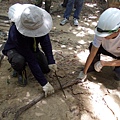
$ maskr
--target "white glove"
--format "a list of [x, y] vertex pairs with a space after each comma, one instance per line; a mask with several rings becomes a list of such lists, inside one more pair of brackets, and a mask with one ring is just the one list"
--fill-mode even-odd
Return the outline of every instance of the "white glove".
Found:
[[84, 82], [87, 77], [87, 74], [84, 74], [83, 71], [81, 71], [78, 76], [77, 78], [81, 80], [81, 82]]
[[96, 62], [94, 65], [94, 69], [98, 72], [100, 72], [103, 66], [102, 65], [100, 61]]
[[54, 72], [58, 70], [57, 67], [57, 65], [55, 64], [49, 64], [48, 66], [50, 67], [48, 68]]
[[43, 91], [45, 92], [45, 96], [46, 98], [48, 94], [49, 95], [53, 93], [54, 93], [54, 89], [50, 83], [49, 82], [44, 86], [43, 87]]

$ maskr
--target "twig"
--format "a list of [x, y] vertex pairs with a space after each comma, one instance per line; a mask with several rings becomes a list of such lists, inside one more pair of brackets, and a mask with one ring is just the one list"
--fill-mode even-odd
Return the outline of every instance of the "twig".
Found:
[[0, 66], [1, 68], [1, 63], [4, 57], [5, 56], [0, 54]]
[[[17, 120], [20, 115], [25, 111], [34, 105], [45, 97], [44, 93], [43, 93], [39, 95], [34, 99], [26, 105], [18, 109], [16, 112], [13, 120]], [[80, 81], [76, 79], [74, 80], [73, 80], [69, 82], [68, 82], [63, 85], [62, 86], [63, 89], [67, 88], [73, 85], [78, 83]], [[55, 90], [56, 92], [61, 89], [60, 85], [59, 87], [55, 88]]]

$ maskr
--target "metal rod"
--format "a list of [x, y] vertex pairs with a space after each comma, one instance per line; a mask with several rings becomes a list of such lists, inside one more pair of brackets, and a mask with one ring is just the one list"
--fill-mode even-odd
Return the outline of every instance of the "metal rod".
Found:
[[61, 83], [55, 70], [55, 75], [57, 79], [61, 89], [66, 99], [66, 96], [61, 84]]

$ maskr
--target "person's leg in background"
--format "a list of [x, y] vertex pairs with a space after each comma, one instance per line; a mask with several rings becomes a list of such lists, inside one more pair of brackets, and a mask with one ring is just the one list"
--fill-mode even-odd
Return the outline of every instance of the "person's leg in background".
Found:
[[42, 7], [42, 4], [43, 0], [36, 0], [36, 6], [41, 7]]
[[76, 0], [68, 0], [67, 7], [66, 5], [66, 10], [65, 10], [63, 18], [64, 18], [60, 23], [60, 25], [65, 25], [68, 21], [73, 8], [75, 1]]
[[73, 17], [74, 20], [73, 21], [75, 26], [78, 26], [79, 25], [78, 18], [79, 20], [79, 16], [81, 12], [83, 6], [84, 0], [75, 0], [75, 4], [74, 5], [75, 9]]
[[50, 13], [50, 9], [52, 1], [53, 0], [45, 0], [45, 10], [49, 13]]
[[68, 0], [64, 0], [62, 4], [62, 7], [66, 7], [68, 2]]
[[69, 19], [71, 13], [74, 5], [75, 0], [68, 0], [67, 6], [65, 12], [64, 11], [64, 16], [63, 17], [67, 19]]
[[26, 64], [24, 57], [19, 54], [15, 49], [11, 49], [13, 50], [10, 50], [7, 52], [8, 60], [11, 65], [12, 68], [17, 72], [18, 78], [18, 83], [23, 86], [26, 86], [27, 84], [27, 77], [25, 68]]

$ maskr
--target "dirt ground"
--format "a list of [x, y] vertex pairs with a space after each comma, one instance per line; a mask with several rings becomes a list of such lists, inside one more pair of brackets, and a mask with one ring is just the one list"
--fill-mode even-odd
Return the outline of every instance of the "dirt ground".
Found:
[[[31, 107], [20, 115], [17, 120], [120, 120], [120, 85], [119, 81], [115, 81], [114, 78], [113, 68], [109, 67], [104, 67], [100, 73], [94, 72], [88, 74], [87, 81], [83, 83], [78, 83], [71, 86], [63, 90], [65, 91], [66, 99], [64, 95], [61, 90], [58, 91], [54, 94], [46, 98], [44, 98]], [[77, 27], [73, 26], [72, 16], [74, 12], [72, 12], [69, 23], [64, 26], [60, 26], [59, 24], [62, 19], [65, 8], [62, 8], [60, 5], [61, 1], [55, 2], [55, 0], [52, 2], [51, 13], [54, 25], [50, 33], [54, 56], [59, 69], [57, 73], [59, 77], [61, 84], [67, 83], [73, 80], [75, 80], [84, 64], [87, 57], [89, 53], [88, 48], [89, 43], [93, 40], [94, 33], [94, 29], [97, 23], [98, 18], [100, 14], [103, 10], [104, 5], [99, 6], [95, 3], [88, 3], [87, 0], [85, 2], [82, 11], [80, 15], [80, 21], [79, 19], [80, 25]], [[27, 69], [28, 83], [27, 87], [20, 87], [17, 83], [17, 78], [12, 77], [12, 70], [8, 62], [6, 57], [4, 57], [0, 69], [0, 120], [14, 120], [16, 111], [23, 106], [27, 104], [38, 96], [42, 94], [42, 89], [41, 87], [34, 78], [30, 72], [28, 67]], [[7, 15], [8, 8], [12, 4], [5, 0], [0, 3], [0, 44], [6, 41], [8, 33], [9, 25], [6, 21], [8, 20]], [[48, 81], [55, 87], [59, 86], [57, 79], [52, 72], [47, 75], [45, 75]]]

